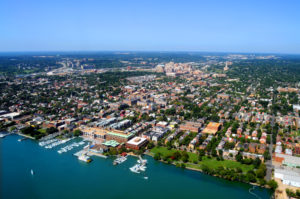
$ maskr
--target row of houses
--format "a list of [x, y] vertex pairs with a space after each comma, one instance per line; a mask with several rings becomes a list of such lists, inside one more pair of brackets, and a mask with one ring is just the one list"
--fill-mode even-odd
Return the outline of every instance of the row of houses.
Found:
[[200, 137], [201, 139], [202, 133], [198, 133], [190, 142], [188, 147], [190, 150], [194, 150], [195, 149], [197, 144], [198, 144]]
[[157, 142], [165, 136], [165, 135], [169, 130], [168, 128], [164, 128], [160, 126], [156, 126], [154, 127], [149, 131], [145, 133], [143, 133], [142, 137], [147, 138], [145, 139], [151, 140], [155, 142]]
[[175, 132], [168, 136], [165, 140], [165, 144], [167, 144], [167, 143], [172, 141], [172, 140], [176, 138], [176, 137], [180, 132], [181, 131], [177, 130]]

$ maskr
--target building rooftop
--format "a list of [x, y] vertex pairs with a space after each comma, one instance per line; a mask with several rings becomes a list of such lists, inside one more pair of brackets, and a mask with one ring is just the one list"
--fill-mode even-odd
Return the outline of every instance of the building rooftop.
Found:
[[288, 155], [277, 153], [276, 152], [276, 156], [279, 157], [285, 158], [284, 159], [284, 163], [289, 164], [293, 164], [300, 165], [300, 158], [295, 156]]
[[214, 134], [217, 132], [221, 124], [220, 123], [210, 122], [207, 126], [203, 131], [203, 133]]
[[110, 140], [108, 141], [107, 141], [103, 143], [102, 144], [106, 146], [108, 146], [115, 147], [119, 145], [120, 144], [116, 141], [114, 140]]
[[127, 142], [127, 144], [136, 145], [138, 145], [142, 143], [146, 140], [148, 139], [140, 137], [139, 137], [135, 137], [133, 138]]

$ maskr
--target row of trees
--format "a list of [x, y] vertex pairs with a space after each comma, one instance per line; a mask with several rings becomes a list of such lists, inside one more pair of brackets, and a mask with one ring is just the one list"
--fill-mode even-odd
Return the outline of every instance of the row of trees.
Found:
[[261, 165], [262, 168], [257, 169], [256, 171], [250, 170], [245, 174], [246, 173], [243, 173], [242, 169], [238, 168], [233, 169], [231, 168], [226, 168], [222, 166], [220, 166], [216, 169], [211, 168], [206, 165], [202, 165], [201, 170], [205, 173], [211, 175], [217, 176], [232, 181], [238, 181], [248, 183], [258, 183], [262, 186], [266, 185], [267, 184], [270, 188], [274, 190], [276, 189], [278, 185], [277, 185], [276, 181], [272, 180], [271, 179], [268, 183], [264, 178], [265, 174], [264, 175], [265, 170], [264, 165]]
[[35, 139], [39, 139], [43, 137], [44, 136], [54, 133], [58, 131], [57, 129], [53, 127], [46, 129], [46, 134], [41, 131], [38, 131], [38, 128], [35, 128], [31, 126], [28, 126], [24, 128], [21, 131], [23, 134], [28, 135], [35, 138]]
[[294, 191], [290, 189], [286, 189], [286, 192], [289, 197], [293, 197], [299, 199], [300, 199], [300, 190], [298, 190]]
[[[47, 135], [49, 135], [58, 132], [58, 129], [53, 127], [48, 128], [44, 131], [45, 130], [40, 130], [39, 127], [35, 127], [37, 128], [30, 126], [24, 127], [21, 131], [23, 134], [28, 135], [38, 140], [39, 139]], [[70, 136], [74, 136], [78, 137], [78, 136], [82, 135], [82, 131], [78, 130], [73, 131], [73, 134], [68, 135]], [[69, 131], [66, 130], [62, 132], [65, 134], [69, 134]]]

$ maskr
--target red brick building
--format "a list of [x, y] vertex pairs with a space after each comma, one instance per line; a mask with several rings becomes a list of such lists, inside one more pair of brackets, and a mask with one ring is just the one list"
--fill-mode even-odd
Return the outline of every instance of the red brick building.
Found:
[[148, 141], [146, 138], [138, 137], [134, 137], [134, 138], [130, 140], [126, 143], [126, 147], [131, 149], [138, 150], [147, 145]]
[[184, 124], [180, 125], [180, 130], [182, 131], [186, 131], [197, 132], [197, 134], [202, 126], [202, 124], [201, 123], [191, 122], [187, 122]]

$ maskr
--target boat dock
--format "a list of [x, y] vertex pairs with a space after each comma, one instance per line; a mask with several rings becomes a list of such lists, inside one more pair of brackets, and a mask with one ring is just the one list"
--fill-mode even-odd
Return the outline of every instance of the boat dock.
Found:
[[102, 158], [106, 158], [105, 159], [108, 157], [100, 153], [97, 153], [89, 151], [87, 154], [87, 155], [92, 156], [97, 156]]
[[73, 155], [78, 157], [87, 153], [87, 151], [83, 150], [81, 150], [77, 152], [73, 154]]

